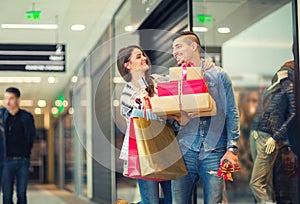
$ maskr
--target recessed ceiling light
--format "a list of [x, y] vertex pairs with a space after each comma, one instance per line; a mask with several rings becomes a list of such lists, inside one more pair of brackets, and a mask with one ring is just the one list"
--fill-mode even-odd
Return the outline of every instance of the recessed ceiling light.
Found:
[[54, 115], [58, 113], [58, 108], [54, 107], [51, 109], [52, 114]]
[[57, 82], [57, 79], [54, 77], [48, 77], [48, 83], [53, 84]]
[[131, 32], [133, 31], [133, 26], [127, 26], [124, 28], [126, 30], [124, 31]]
[[45, 100], [39, 100], [37, 104], [38, 104], [38, 106], [43, 108], [44, 106], [45, 108], [47, 104]]
[[225, 33], [223, 34], [230, 33], [231, 32], [230, 28], [226, 27], [220, 27], [222, 28], [218, 28], [218, 32], [221, 33]]
[[1, 24], [1, 28], [6, 29], [57, 29], [58, 27], [58, 25], [56, 24]]
[[206, 27], [193, 27], [193, 31], [196, 32], [207, 32], [208, 30], [208, 28]]
[[36, 115], [37, 113], [37, 115], [41, 114], [41, 109], [39, 108], [35, 108], [34, 111]]
[[41, 77], [0, 77], [0, 83], [40, 83], [41, 81]]
[[71, 30], [76, 31], [80, 31], [85, 30], [85, 25], [79, 24], [75, 24], [71, 26]]
[[73, 76], [71, 79], [72, 84], [73, 83], [77, 83], [78, 79], [78, 77], [77, 76]]
[[74, 108], [72, 107], [71, 106], [68, 110], [68, 112], [70, 115], [74, 114]]

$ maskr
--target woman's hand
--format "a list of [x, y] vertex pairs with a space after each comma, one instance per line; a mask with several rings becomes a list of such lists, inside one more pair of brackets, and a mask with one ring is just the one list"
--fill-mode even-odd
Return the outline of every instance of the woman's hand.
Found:
[[204, 72], [205, 70], [209, 70], [211, 68], [216, 66], [215, 63], [202, 58], [201, 57], [201, 62], [204, 62], [203, 68]]

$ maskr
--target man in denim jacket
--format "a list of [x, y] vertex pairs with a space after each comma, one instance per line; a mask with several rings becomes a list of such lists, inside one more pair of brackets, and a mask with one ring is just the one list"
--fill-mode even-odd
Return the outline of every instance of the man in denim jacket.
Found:
[[[218, 177], [217, 173], [221, 163], [225, 160], [231, 162], [234, 166], [238, 166], [237, 145], [237, 141], [239, 137], [239, 116], [231, 81], [228, 75], [219, 67], [212, 67], [204, 72], [204, 76], [208, 85], [209, 92], [215, 101], [217, 108], [217, 112], [216, 116], [210, 117], [195, 117], [183, 112], [180, 118], [177, 118], [179, 131], [177, 137], [182, 151], [186, 166], [188, 170], [188, 175], [172, 182], [172, 191], [173, 203], [180, 204], [187, 204], [192, 203], [192, 197], [193, 191], [199, 179], [203, 182], [204, 200], [204, 204], [218, 203], [222, 203], [222, 193], [224, 186], [222, 178]], [[192, 63], [197, 67], [201, 67], [200, 52], [200, 41], [196, 34], [189, 32], [181, 32], [173, 40], [173, 55], [180, 66], [183, 62]]]

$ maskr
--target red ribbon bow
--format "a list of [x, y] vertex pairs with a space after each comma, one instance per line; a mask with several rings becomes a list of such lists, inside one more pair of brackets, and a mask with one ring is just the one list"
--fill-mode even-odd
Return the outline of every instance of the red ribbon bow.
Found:
[[193, 62], [189, 62], [189, 63], [184, 62], [181, 64], [182, 72], [182, 78], [183, 80], [187, 80], [187, 67], [194, 67], [194, 63]]
[[240, 167], [233, 167], [235, 166], [228, 161], [223, 161], [218, 171], [218, 176], [226, 180], [233, 181], [232, 174], [233, 173], [240, 170]]

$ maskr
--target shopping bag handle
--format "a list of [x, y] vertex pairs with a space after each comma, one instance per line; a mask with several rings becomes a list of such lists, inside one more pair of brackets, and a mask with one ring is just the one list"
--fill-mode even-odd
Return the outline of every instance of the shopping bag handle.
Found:
[[147, 118], [147, 108], [146, 104], [148, 104], [149, 109], [152, 114], [152, 106], [149, 98], [148, 97], [146, 98], [145, 96], [144, 101], [143, 109], [144, 111], [144, 117]]

